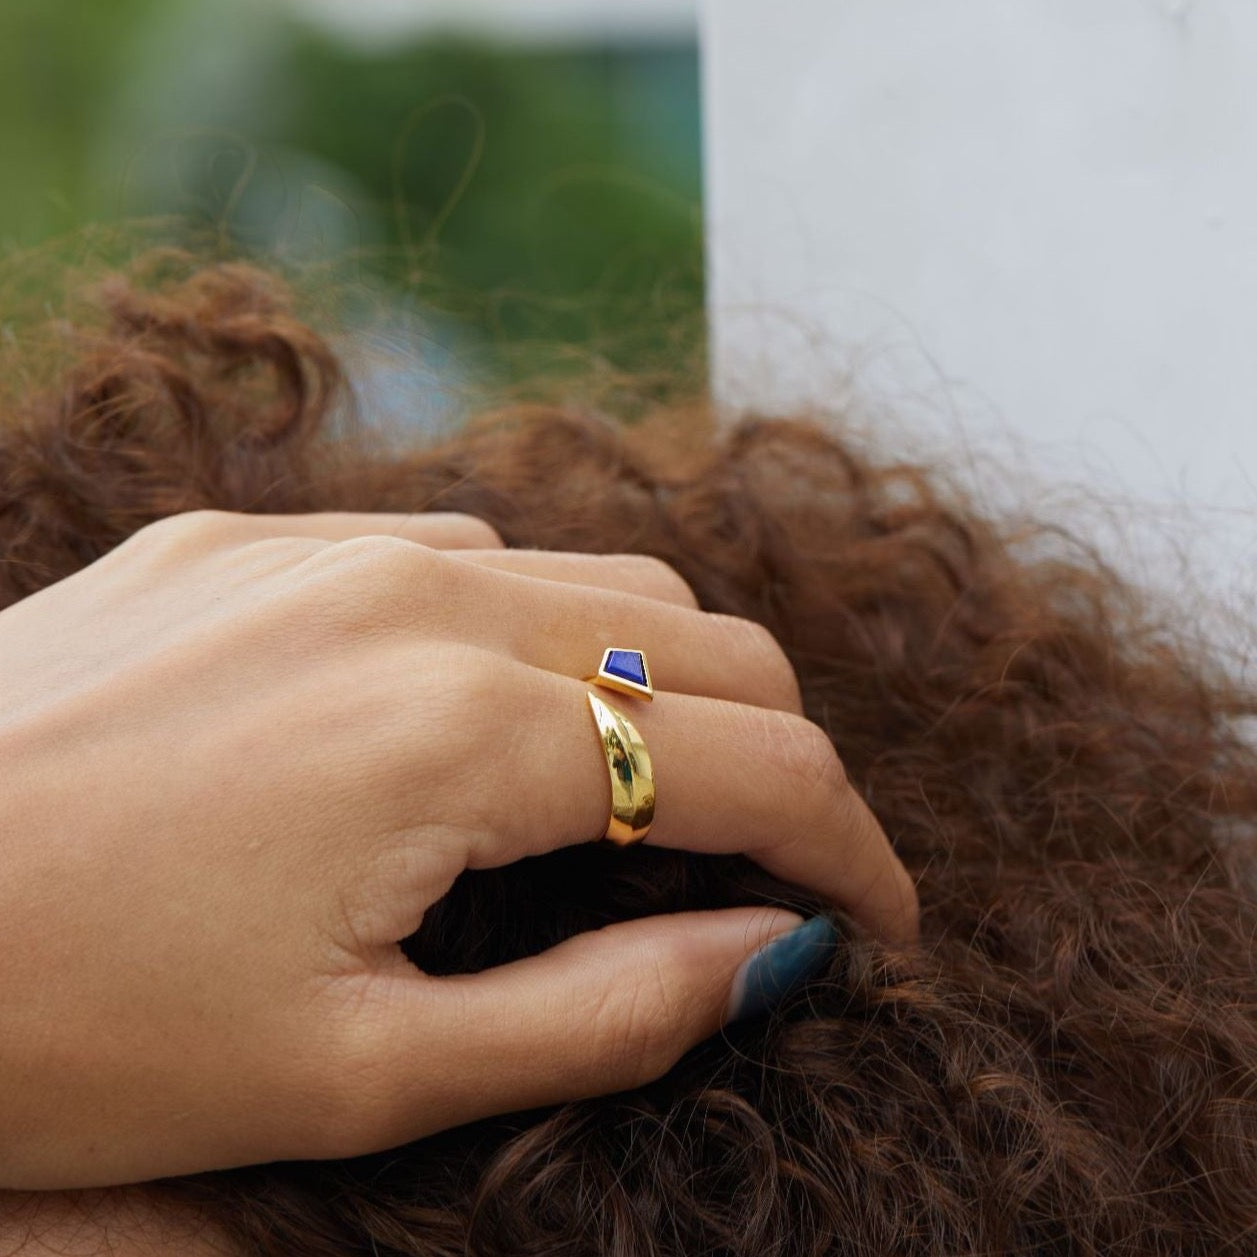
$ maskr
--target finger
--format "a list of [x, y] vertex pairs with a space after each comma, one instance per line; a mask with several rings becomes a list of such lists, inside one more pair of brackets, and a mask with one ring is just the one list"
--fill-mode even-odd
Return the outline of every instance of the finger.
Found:
[[[666, 566], [646, 556], [612, 556], [603, 562], [652, 591], [671, 584], [671, 600], [511, 572], [505, 550], [498, 569], [389, 538], [366, 536], [328, 547], [320, 559], [342, 591], [369, 572], [369, 595], [355, 601], [376, 632], [388, 622], [409, 642], [417, 623], [426, 623], [431, 632], [573, 678], [595, 674], [607, 647], [624, 647], [645, 652], [656, 687], [799, 712], [803, 711], [797, 677], [779, 645], [766, 629], [750, 620], [699, 611], [675, 601], [683, 597]], [[564, 563], [568, 575], [595, 567], [569, 554], [548, 561]], [[548, 559], [536, 556], [523, 562], [544, 567]]]
[[788, 947], [789, 963], [772, 966], [771, 942], [804, 924], [796, 914], [767, 907], [646, 917], [577, 936], [537, 956], [473, 975], [396, 981], [354, 1051], [366, 1057], [365, 1067], [340, 1070], [346, 1077], [387, 1080], [372, 1093], [357, 1092], [354, 1101], [367, 1126], [353, 1133], [358, 1149], [335, 1149], [337, 1155], [386, 1147], [477, 1118], [623, 1090], [659, 1077], [693, 1046], [717, 1031], [733, 1015], [762, 1011], [762, 1004], [745, 999], [748, 971], [762, 975], [754, 985], [784, 991], [829, 961], [835, 936], [828, 921]]
[[[656, 795], [654, 820], [646, 842], [699, 853], [745, 854], [782, 879], [817, 891], [878, 937], [910, 942], [917, 934], [917, 898], [914, 884], [873, 814], [850, 783], [831, 741], [817, 725], [786, 711], [671, 693], [659, 693], [651, 705], [620, 698], [612, 702], [634, 724], [650, 751]], [[511, 724], [520, 734], [511, 744], [510, 790], [502, 789], [502, 723], [486, 721], [484, 754], [473, 758], [474, 771], [485, 775], [466, 810], [485, 837], [474, 843], [466, 858], [470, 867], [493, 866], [604, 835], [610, 814], [611, 790], [607, 760], [585, 697], [587, 687], [538, 670], [501, 677], [499, 702], [521, 713]]]
[[502, 549], [503, 543], [495, 528], [473, 515], [453, 512], [409, 513], [372, 513], [328, 512], [301, 514], [256, 514], [220, 512], [215, 526], [226, 539], [242, 542], [278, 537], [305, 537], [333, 542], [374, 535], [395, 536], [437, 549], [450, 550], [474, 549], [479, 550]]
[[[442, 605], [458, 625], [462, 640], [566, 677], [583, 678], [595, 673], [608, 646], [644, 652], [655, 688], [802, 713], [802, 701], [794, 669], [770, 631], [751, 620], [701, 611], [689, 606], [624, 590], [533, 577], [507, 570], [508, 559], [495, 571], [441, 555], [425, 581], [413, 577], [410, 585], [430, 600], [437, 576], [442, 576]], [[634, 577], [627, 563], [620, 563], [627, 580]], [[668, 579], [652, 572], [650, 580]]]
[[228, 512], [200, 512], [213, 517], [215, 533], [240, 542], [281, 537], [301, 537], [334, 542], [375, 535], [395, 536], [434, 548], [459, 552], [451, 557], [483, 567], [551, 581], [630, 593], [693, 608], [698, 606], [697, 598], [682, 577], [664, 561], [646, 555], [628, 554], [607, 555], [506, 548], [496, 530], [484, 520], [464, 513], [446, 512], [400, 514], [368, 513], [251, 514]]
[[462, 550], [454, 558], [483, 567], [533, 578], [610, 591], [627, 593], [692, 609], [698, 609], [698, 601], [688, 583], [668, 564], [651, 556], [631, 554], [606, 555], [518, 549]]

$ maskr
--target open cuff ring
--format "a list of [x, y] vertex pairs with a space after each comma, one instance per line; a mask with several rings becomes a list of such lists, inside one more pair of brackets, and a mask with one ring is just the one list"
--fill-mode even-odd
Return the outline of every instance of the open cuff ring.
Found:
[[[650, 755], [640, 734], [624, 714], [604, 701], [591, 690], [587, 696], [606, 758], [611, 782], [612, 806], [605, 838], [623, 846], [644, 839], [652, 824], [655, 806], [655, 786]], [[585, 679], [604, 688], [650, 700], [654, 697], [644, 653], [611, 648], [604, 652], [602, 663], [597, 673]]]

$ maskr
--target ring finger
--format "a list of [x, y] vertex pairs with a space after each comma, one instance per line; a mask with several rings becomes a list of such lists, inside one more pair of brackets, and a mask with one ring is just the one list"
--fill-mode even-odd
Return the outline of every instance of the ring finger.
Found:
[[[876, 935], [906, 942], [917, 937], [916, 888], [874, 816], [848, 780], [831, 742], [819, 727], [789, 712], [666, 692], [653, 704], [617, 701], [650, 747], [657, 800], [654, 822], [646, 842], [710, 855], [744, 853], [781, 879], [811, 888], [847, 911]], [[494, 866], [602, 836], [610, 814], [608, 765], [585, 701], [585, 685], [529, 668], [513, 678], [510, 687], [527, 709], [528, 738], [519, 749], [510, 791], [500, 790], [500, 764], [489, 754], [482, 761], [494, 778], [484, 783], [479, 829], [486, 836], [466, 857], [468, 867]]]

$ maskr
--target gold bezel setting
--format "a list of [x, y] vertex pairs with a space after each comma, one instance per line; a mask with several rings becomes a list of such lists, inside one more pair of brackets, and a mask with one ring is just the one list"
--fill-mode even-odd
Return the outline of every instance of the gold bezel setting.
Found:
[[653, 700], [653, 687], [644, 652], [633, 649], [610, 647], [605, 650], [597, 673], [586, 680], [619, 693], [649, 701]]

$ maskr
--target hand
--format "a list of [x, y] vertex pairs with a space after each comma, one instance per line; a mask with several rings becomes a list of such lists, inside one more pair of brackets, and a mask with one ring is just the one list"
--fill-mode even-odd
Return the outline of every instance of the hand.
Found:
[[653, 666], [656, 702], [622, 701], [652, 751], [660, 802], [649, 842], [707, 852], [746, 852], [776, 874], [824, 893], [875, 932], [902, 941], [916, 936], [915, 889], [819, 729], [802, 718], [794, 673], [768, 634], [748, 622], [699, 612], [680, 576], [655, 560], [502, 550], [488, 527], [465, 517], [324, 515], [271, 517], [199, 512], [155, 523], [85, 570], [0, 613], [4, 690], [0, 720], [0, 1187], [96, 1186], [273, 1159], [355, 1156], [483, 1116], [626, 1088], [657, 1076], [725, 1020], [738, 967], [768, 938], [799, 923], [792, 913], [747, 909], [647, 918], [576, 937], [544, 954], [477, 975], [433, 978], [416, 970], [397, 947], [459, 874], [600, 837], [610, 814], [608, 772], [581, 682], [609, 644], [643, 648]]

